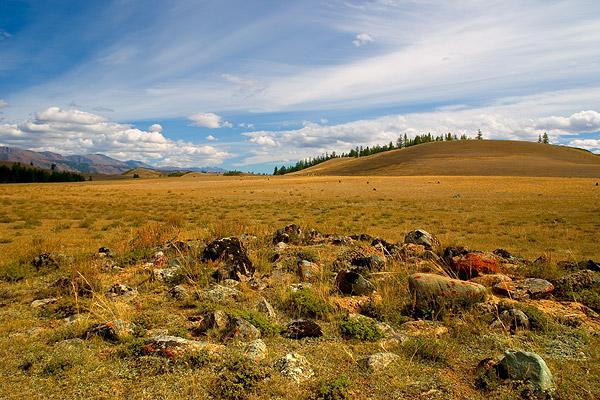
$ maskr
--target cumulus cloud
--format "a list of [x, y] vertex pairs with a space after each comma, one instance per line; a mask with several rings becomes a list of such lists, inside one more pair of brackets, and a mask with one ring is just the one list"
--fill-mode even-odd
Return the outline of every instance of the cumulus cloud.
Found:
[[216, 114], [212, 113], [196, 113], [187, 118], [192, 121], [192, 124], [199, 127], [203, 127], [211, 129], [226, 128], [231, 128], [232, 126], [231, 122], [226, 121], [220, 116]]
[[568, 144], [571, 146], [577, 147], [585, 149], [596, 152], [600, 152], [600, 139], [573, 139], [575, 140], [571, 140]]
[[8, 106], [8, 103], [2, 99], [0, 99], [0, 109]]
[[564, 134], [569, 133], [583, 133], [600, 131], [600, 113], [592, 110], [588, 110], [575, 113], [568, 117], [552, 116], [546, 118], [542, 118], [536, 126], [537, 129], [543, 130], [556, 131]]
[[152, 125], [147, 132], [131, 126], [110, 121], [101, 116], [74, 109], [62, 109], [58, 107], [50, 107], [38, 113], [31, 119], [18, 124], [0, 124], [0, 144], [30, 149], [37, 151], [52, 151], [65, 154], [101, 153], [120, 159], [135, 159], [159, 165], [186, 166], [194, 166], [219, 164], [230, 155], [225, 151], [220, 150], [213, 146], [199, 145], [185, 141], [174, 141], [164, 136], [158, 124]]
[[355, 39], [351, 42], [355, 45], [353, 46], [359, 47], [374, 41], [373, 37], [367, 33], [360, 33], [355, 36]]
[[162, 132], [163, 129], [161, 125], [159, 124], [154, 124], [150, 126], [149, 129], [150, 132], [158, 132], [158, 133]]
[[206, 140], [212, 141], [216, 141], [217, 139], [216, 137], [212, 135], [208, 135], [207, 137], [206, 135]]
[[[443, 135], [450, 132], [459, 136], [463, 134], [473, 138], [480, 128], [486, 138], [536, 141], [539, 135], [547, 131], [553, 139], [560, 139], [562, 135], [568, 136], [576, 132], [592, 132], [600, 130], [600, 125], [595, 124], [598, 113], [594, 111], [576, 112], [569, 116], [549, 116], [537, 118], [517, 114], [516, 110], [526, 106], [527, 101], [516, 104], [475, 108], [451, 108], [428, 112], [399, 115], [390, 115], [372, 119], [359, 120], [337, 125], [325, 125], [312, 122], [305, 122], [302, 128], [292, 130], [270, 131], [259, 131], [243, 133], [249, 143], [257, 146], [245, 162], [246, 165], [265, 162], [286, 162], [315, 156], [327, 152], [345, 152], [358, 145], [365, 146], [388, 143], [405, 134], [411, 138], [418, 134]], [[594, 139], [583, 139], [570, 141], [570, 145], [596, 150], [599, 141]], [[268, 150], [274, 146], [280, 147], [276, 154]]]

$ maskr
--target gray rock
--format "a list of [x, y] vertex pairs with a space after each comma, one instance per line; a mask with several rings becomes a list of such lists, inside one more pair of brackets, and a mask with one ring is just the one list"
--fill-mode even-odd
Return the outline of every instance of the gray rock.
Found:
[[108, 291], [109, 295], [114, 296], [126, 296], [133, 297], [138, 295], [138, 291], [135, 289], [127, 285], [118, 283], [115, 283]]
[[508, 330], [513, 333], [520, 330], [526, 330], [530, 328], [530, 324], [529, 319], [526, 314], [522, 311], [517, 309], [510, 309], [504, 311], [499, 315], [497, 320], [492, 323], [491, 327], [498, 327], [503, 329]]
[[177, 285], [173, 287], [168, 291], [168, 295], [173, 298], [180, 301], [186, 300], [189, 296], [189, 294], [188, 290], [184, 287], [180, 285]]
[[546, 298], [550, 296], [554, 289], [554, 286], [546, 280], [537, 278], [527, 278], [523, 280], [508, 282], [501, 282], [493, 286], [494, 293], [510, 297], [517, 300], [537, 299]]
[[407, 233], [404, 240], [405, 243], [411, 243], [419, 245], [423, 245], [427, 250], [438, 251], [440, 248], [440, 243], [438, 239], [433, 235], [422, 229], [418, 229]]
[[30, 306], [33, 308], [38, 308], [43, 307], [50, 304], [56, 303], [59, 299], [60, 298], [44, 298], [46, 299], [41, 299], [35, 300], [32, 302]]
[[530, 383], [538, 390], [544, 392], [550, 392], [555, 388], [552, 375], [544, 360], [538, 355], [534, 353], [521, 351], [506, 351], [503, 358], [496, 364], [496, 368], [499, 378], [517, 381], [524, 381]]
[[303, 239], [303, 232], [299, 225], [291, 224], [279, 229], [274, 233], [272, 241], [275, 244], [282, 242], [285, 243], [300, 243]]
[[229, 317], [229, 323], [223, 336], [224, 340], [228, 339], [243, 340], [251, 340], [260, 338], [261, 332], [253, 325], [244, 319], [239, 317]]
[[362, 296], [363, 295], [368, 295], [372, 293], [376, 290], [374, 285], [360, 274], [356, 272], [352, 271], [339, 271], [336, 277], [336, 286], [342, 294]]
[[377, 372], [383, 370], [400, 357], [394, 353], [386, 352], [376, 353], [369, 356], [363, 358], [358, 361], [359, 366], [365, 370], [372, 372]]
[[166, 283], [176, 283], [179, 278], [178, 274], [180, 270], [180, 267], [168, 267], [166, 268], [159, 268], [151, 270], [152, 277], [158, 281]]
[[108, 341], [115, 342], [121, 341], [126, 339], [132, 337], [135, 328], [134, 324], [129, 322], [117, 319], [117, 320], [110, 321], [103, 324], [97, 324], [91, 327], [88, 333], [97, 335]]
[[438, 310], [445, 307], [454, 308], [465, 308], [484, 301], [486, 296], [486, 287], [472, 282], [467, 282], [434, 274], [417, 273], [409, 276], [409, 290], [413, 298], [415, 310], [422, 312], [428, 312], [432, 310]]
[[567, 275], [559, 279], [556, 283], [556, 292], [560, 295], [567, 295], [571, 292], [578, 292], [582, 290], [600, 287], [600, 273], [590, 270], [582, 270]]
[[273, 367], [284, 376], [289, 378], [298, 383], [300, 383], [309, 379], [315, 375], [310, 364], [305, 357], [297, 353], [292, 352], [277, 360]]
[[225, 286], [219, 285], [213, 285], [210, 289], [198, 292], [196, 297], [201, 300], [205, 300], [210, 301], [216, 303], [221, 303], [235, 301], [241, 299], [242, 294], [239, 290]]
[[200, 315], [195, 315], [187, 318], [193, 325], [191, 331], [196, 334], [203, 334], [207, 331], [213, 329], [220, 331], [225, 330], [229, 325], [230, 321], [230, 317], [226, 312], [220, 310], [210, 311], [205, 312]]
[[199, 341], [185, 339], [180, 337], [163, 335], [159, 336], [155, 336], [147, 339], [142, 351], [147, 355], [158, 355], [174, 359], [180, 358], [185, 355], [195, 352], [202, 351], [210, 354], [222, 352], [226, 348], [222, 345]]
[[322, 271], [321, 268], [318, 264], [311, 262], [307, 260], [302, 260], [298, 262], [298, 275], [301, 281], [314, 281], [320, 277]]
[[261, 339], [257, 339], [247, 344], [244, 352], [244, 356], [249, 359], [255, 362], [259, 362], [267, 358], [268, 352], [266, 344]]
[[56, 253], [42, 253], [32, 259], [32, 265], [38, 270], [44, 268], [52, 268], [56, 269], [63, 263], [66, 261], [66, 256], [62, 254]]
[[312, 338], [319, 337], [323, 336], [323, 332], [321, 327], [315, 321], [308, 319], [303, 319], [292, 321], [286, 325], [286, 327], [282, 335], [289, 338], [296, 339], [301, 339], [309, 337]]

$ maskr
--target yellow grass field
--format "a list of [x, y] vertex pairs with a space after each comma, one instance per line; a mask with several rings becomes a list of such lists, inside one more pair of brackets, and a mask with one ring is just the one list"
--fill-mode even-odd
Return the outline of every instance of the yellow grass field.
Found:
[[296, 223], [330, 233], [350, 234], [363, 232], [391, 240], [400, 240], [407, 231], [420, 227], [436, 234], [444, 244], [466, 245], [475, 249], [490, 250], [501, 247], [527, 257], [536, 257], [546, 252], [560, 259], [598, 258], [600, 254], [597, 239], [600, 228], [600, 189], [593, 179], [565, 178], [486, 177], [222, 177], [196, 175], [192, 177], [93, 182], [76, 184], [0, 185], [0, 247], [5, 261], [24, 254], [34, 239], [51, 242], [67, 253], [96, 250], [99, 246], [112, 246], [130, 236], [132, 231], [149, 221], [177, 220], [181, 225], [181, 239], [206, 237], [209, 233], [232, 234], [265, 234], [289, 223]]
[[[600, 337], [587, 329], [534, 313], [538, 328], [515, 334], [492, 331], [475, 309], [442, 318], [449, 332], [439, 338], [371, 342], [341, 337], [338, 324], [345, 318], [343, 310], [327, 311], [318, 318], [324, 332], [323, 338], [298, 341], [262, 332], [269, 356], [259, 367], [241, 367], [230, 359], [242, 344], [226, 341], [228, 355], [216, 360], [193, 360], [180, 365], [152, 356], [136, 357], [140, 337], [160, 329], [171, 335], [219, 343], [215, 332], [198, 338], [189, 326], [195, 315], [212, 307], [245, 316], [262, 295], [278, 310], [274, 327], [299, 316], [289, 309], [289, 284], [299, 281], [293, 269], [284, 270], [288, 258], [274, 266], [271, 236], [276, 229], [294, 223], [326, 233], [349, 234], [367, 233], [396, 243], [409, 231], [420, 227], [438, 236], [443, 246], [460, 245], [489, 252], [500, 247], [531, 260], [546, 256], [542, 269], [521, 271], [519, 275], [549, 278], [559, 273], [556, 261], [600, 260], [600, 187], [590, 178], [462, 177], [228, 177], [197, 175], [190, 177], [87, 182], [72, 184], [0, 185], [0, 317], [0, 398], [97, 399], [266, 398], [289, 399], [335, 398], [368, 399], [517, 399], [520, 387], [503, 386], [486, 391], [475, 387], [475, 367], [482, 358], [497, 356], [508, 348], [538, 352], [546, 361], [555, 377], [558, 399], [600, 399]], [[100, 246], [110, 247], [120, 264], [137, 251], [174, 239], [206, 242], [218, 237], [246, 234], [257, 238], [248, 242], [249, 257], [269, 286], [260, 292], [241, 282], [242, 299], [216, 306], [197, 299], [179, 302], [167, 296], [168, 286], [148, 278], [146, 252], [117, 271], [101, 271], [93, 259]], [[384, 321], [396, 329], [410, 318], [401, 311], [410, 304], [406, 278], [420, 267], [391, 259], [384, 273], [374, 276]], [[333, 304], [336, 298], [331, 281], [333, 260], [344, 250], [340, 246], [319, 245], [286, 249], [290, 257], [311, 258], [324, 268], [311, 289], [322, 304]], [[273, 372], [273, 362], [290, 351], [302, 353], [312, 365], [316, 376], [298, 385]], [[134, 338], [112, 343], [87, 334], [91, 325], [117, 319], [135, 322]], [[213, 265], [194, 261], [184, 265], [186, 273], [182, 285], [192, 292], [201, 292], [209, 286], [207, 275]], [[357, 359], [379, 351], [392, 351], [400, 356], [385, 372], [367, 374], [358, 367]], [[41, 252], [60, 252], [71, 259], [57, 269], [35, 271], [27, 264]], [[130, 285], [140, 293], [132, 298], [110, 296], [107, 291], [115, 282]], [[33, 300], [57, 296], [58, 301], [45, 308], [30, 307]], [[326, 397], [339, 386], [347, 397]], [[73, 323], [65, 322], [64, 317], [74, 313], [82, 316]], [[67, 289], [55, 286], [61, 277], [67, 277]], [[542, 302], [531, 301], [523, 305], [543, 308]], [[77, 292], [78, 285], [90, 288], [88, 292]]]

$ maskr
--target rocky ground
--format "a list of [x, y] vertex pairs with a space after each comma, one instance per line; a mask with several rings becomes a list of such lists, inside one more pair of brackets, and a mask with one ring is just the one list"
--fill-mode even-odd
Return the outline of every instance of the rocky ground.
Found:
[[120, 398], [310, 398], [333, 399], [356, 398], [536, 398], [599, 399], [600, 265], [592, 260], [556, 262], [543, 257], [530, 261], [501, 248], [489, 253], [461, 247], [443, 247], [435, 236], [421, 229], [406, 233], [404, 242], [394, 243], [364, 234], [349, 236], [326, 234], [289, 224], [268, 237], [245, 235], [204, 240], [161, 240], [156, 232], [142, 231], [127, 251], [119, 255], [104, 246], [95, 254], [73, 258], [54, 253], [38, 254], [25, 274], [5, 274], [0, 291], [3, 369], [4, 396]]

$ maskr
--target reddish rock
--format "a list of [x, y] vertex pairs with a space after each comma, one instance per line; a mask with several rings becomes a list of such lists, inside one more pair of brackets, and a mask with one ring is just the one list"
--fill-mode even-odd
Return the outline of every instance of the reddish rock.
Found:
[[509, 283], [513, 281], [511, 278], [505, 275], [501, 274], [493, 274], [489, 275], [482, 275], [471, 279], [468, 281], [480, 284], [488, 288], [492, 288], [496, 285], [505, 282]]
[[493, 253], [474, 252], [470, 252], [463, 255], [460, 255], [452, 258], [450, 264], [451, 269], [462, 279], [469, 279], [486, 274], [494, 274], [498, 272], [500, 266], [498, 258]]

